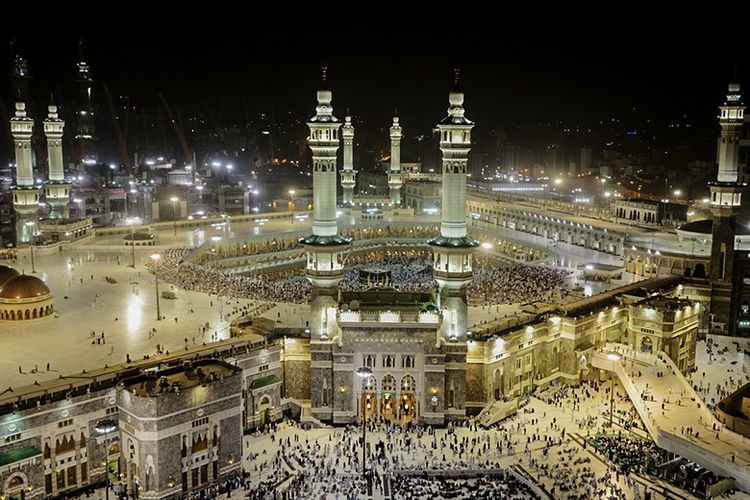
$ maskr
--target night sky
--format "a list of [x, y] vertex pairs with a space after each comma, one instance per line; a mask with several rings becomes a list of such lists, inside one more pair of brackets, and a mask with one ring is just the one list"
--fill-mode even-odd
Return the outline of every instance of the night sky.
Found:
[[[36, 95], [45, 95], [54, 83], [70, 79], [77, 55], [77, 39], [83, 34], [94, 79], [107, 82], [115, 94], [128, 93], [134, 103], [153, 104], [159, 91], [186, 110], [202, 99], [218, 110], [223, 100], [222, 121], [241, 120], [243, 93], [252, 112], [291, 113], [302, 120], [312, 115], [321, 62], [328, 65], [336, 115], [342, 117], [347, 107], [372, 127], [388, 127], [393, 109], [398, 108], [406, 132], [425, 131], [444, 115], [454, 65], [461, 66], [468, 115], [485, 129], [523, 127], [551, 121], [586, 124], [626, 115], [634, 119], [677, 119], [687, 114], [688, 119], [710, 124], [737, 64], [740, 82], [748, 82], [750, 58], [733, 36], [713, 34], [710, 21], [670, 19], [668, 32], [660, 20], [623, 22], [621, 26], [579, 18], [577, 23], [561, 18], [515, 18], [498, 15], [456, 16], [456, 22], [445, 22], [443, 11], [428, 7], [395, 14], [401, 21], [391, 24], [380, 7], [367, 12], [356, 11], [354, 24], [304, 11], [253, 11], [239, 21], [171, 22], [132, 20], [81, 23], [80, 29], [61, 23], [54, 29], [35, 29], [15, 34], [17, 51], [29, 59]], [[11, 29], [4, 35], [6, 42], [14, 36]], [[9, 94], [6, 80], [3, 97]]]

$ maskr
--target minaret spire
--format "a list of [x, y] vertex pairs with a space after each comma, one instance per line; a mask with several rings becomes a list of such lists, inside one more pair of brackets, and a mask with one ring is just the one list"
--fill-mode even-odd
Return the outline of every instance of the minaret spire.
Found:
[[316, 115], [311, 118], [308, 123], [310, 134], [308, 141], [312, 153], [313, 167], [313, 218], [312, 235], [301, 240], [308, 254], [307, 276], [313, 284], [314, 292], [316, 288], [329, 288], [337, 285], [343, 274], [343, 253], [349, 244], [349, 240], [338, 235], [336, 215], [336, 155], [339, 145], [339, 130], [342, 124], [333, 114], [332, 93], [326, 86], [327, 68], [323, 67], [323, 81], [317, 93]]
[[390, 197], [391, 205], [398, 207], [401, 205], [401, 190], [403, 182], [402, 177], [400, 163], [400, 144], [402, 136], [402, 130], [399, 123], [399, 119], [397, 115], [397, 110], [395, 110], [392, 125], [390, 129], [391, 148], [390, 167], [388, 174], [388, 183], [390, 190]]
[[[433, 247], [434, 266], [433, 273], [442, 293], [446, 292], [450, 295], [465, 295], [465, 287], [472, 279], [472, 268], [471, 255], [478, 242], [467, 236], [466, 221], [466, 180], [468, 156], [471, 146], [471, 133], [474, 123], [465, 117], [465, 111], [463, 107], [464, 93], [455, 85], [449, 94], [449, 102], [448, 115], [438, 125], [440, 136], [440, 149], [442, 153], [442, 198], [440, 236], [433, 239], [428, 243]], [[458, 325], [455, 335], [459, 337], [465, 334], [465, 325]]]
[[33, 174], [31, 140], [34, 126], [34, 121], [26, 114], [26, 106], [24, 102], [15, 102], [15, 114], [10, 120], [10, 126], [15, 145], [16, 175], [16, 182], [12, 187], [14, 208], [18, 214], [16, 226], [17, 241], [23, 243], [31, 243], [37, 221], [39, 198], [39, 189], [35, 187]]
[[739, 305], [742, 286], [736, 282], [734, 269], [735, 255], [736, 218], [741, 208], [741, 197], [746, 188], [747, 183], [739, 169], [739, 143], [741, 139], [745, 108], [741, 100], [739, 83], [729, 83], [726, 101], [719, 108], [719, 122], [721, 129], [718, 151], [718, 165], [717, 180], [708, 183], [710, 190], [710, 209], [713, 216], [709, 278], [711, 286], [711, 299], [710, 312], [713, 316], [714, 328], [720, 325], [724, 332], [730, 335], [738, 335], [738, 329], [745, 330], [739, 334], [747, 334], [750, 315], [745, 314], [740, 318]]
[[70, 199], [71, 184], [65, 181], [63, 159], [62, 140], [65, 122], [59, 118], [57, 106], [51, 103], [48, 108], [48, 116], [44, 123], [44, 130], [47, 140], [49, 171], [49, 178], [45, 185], [45, 196], [51, 208], [50, 215], [52, 219], [68, 219], [68, 203]]
[[356, 176], [357, 172], [353, 167], [353, 154], [354, 132], [354, 127], [352, 123], [352, 118], [349, 114], [348, 108], [344, 124], [341, 129], [342, 138], [344, 147], [343, 152], [343, 167], [341, 171], [341, 184], [343, 189], [342, 206], [351, 206], [353, 203], [353, 194], [356, 183]]

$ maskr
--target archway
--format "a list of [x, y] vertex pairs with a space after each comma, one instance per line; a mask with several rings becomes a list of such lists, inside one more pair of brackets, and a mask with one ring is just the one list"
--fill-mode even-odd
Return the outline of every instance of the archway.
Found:
[[493, 395], [495, 400], [500, 400], [503, 392], [502, 388], [503, 384], [502, 385], [503, 379], [503, 370], [499, 368], [494, 370], [493, 375]]
[[366, 420], [370, 420], [376, 411], [377, 382], [375, 377], [371, 375], [371, 376], [363, 380], [362, 381], [362, 395], [360, 407], [360, 415], [363, 415]]
[[23, 473], [18, 472], [13, 474], [6, 480], [4, 489], [5, 493], [4, 498], [11, 500], [24, 500], [26, 497], [26, 493], [24, 489], [28, 482], [27, 478]]
[[653, 351], [653, 342], [649, 336], [644, 336], [641, 341], [641, 352], [651, 354]]
[[415, 420], [417, 416], [416, 399], [416, 384], [414, 379], [411, 375], [407, 375], [402, 378], [400, 386], [399, 410], [400, 420], [403, 423]]
[[385, 420], [396, 420], [398, 414], [396, 401], [397, 393], [396, 381], [394, 377], [390, 375], [386, 375], [382, 380], [381, 384], [380, 401], [380, 415]]
[[697, 265], [696, 263], [693, 273], [693, 277], [696, 278], [706, 279], [706, 274], [705, 267], [702, 263], [698, 263]]

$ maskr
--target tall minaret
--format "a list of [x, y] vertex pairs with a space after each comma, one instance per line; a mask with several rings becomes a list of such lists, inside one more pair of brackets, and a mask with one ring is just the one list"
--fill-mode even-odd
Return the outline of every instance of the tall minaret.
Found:
[[313, 167], [313, 220], [312, 235], [300, 239], [307, 256], [305, 275], [312, 285], [310, 308], [310, 356], [316, 360], [310, 370], [310, 386], [311, 410], [314, 417], [324, 420], [332, 420], [333, 395], [328, 388], [339, 387], [341, 382], [334, 382], [334, 378], [346, 375], [347, 380], [354, 378], [354, 373], [334, 372], [334, 348], [342, 339], [336, 316], [338, 304], [338, 285], [344, 273], [344, 255], [350, 245], [350, 240], [338, 235], [336, 216], [336, 155], [339, 144], [339, 130], [341, 124], [332, 113], [332, 94], [326, 84], [326, 69], [323, 67], [323, 79], [317, 94], [316, 114], [308, 122], [310, 133], [308, 141], [312, 153]]
[[65, 181], [63, 163], [62, 139], [65, 122], [58, 117], [57, 106], [51, 104], [48, 108], [48, 116], [44, 123], [44, 130], [47, 140], [49, 171], [49, 179], [45, 184], [45, 197], [51, 208], [50, 219], [68, 219], [68, 203], [70, 199], [71, 183]]
[[720, 108], [719, 122], [722, 130], [718, 150], [718, 171], [717, 180], [708, 183], [711, 192], [710, 207], [713, 216], [712, 233], [712, 243], [709, 276], [711, 284], [711, 302], [710, 311], [713, 315], [714, 327], [724, 324], [724, 333], [734, 336], [738, 325], [737, 317], [738, 299], [735, 294], [741, 287], [733, 286], [734, 256], [734, 249], [736, 233], [736, 217], [741, 207], [741, 196], [747, 185], [740, 180], [738, 162], [741, 131], [744, 119], [744, 107], [741, 101], [739, 84], [733, 83], [729, 85], [727, 99]]
[[308, 141], [312, 153], [313, 165], [313, 219], [312, 234], [300, 240], [305, 247], [308, 257], [306, 274], [316, 290], [335, 289], [344, 272], [343, 263], [343, 252], [349, 247], [349, 240], [338, 235], [336, 215], [336, 155], [339, 145], [339, 129], [342, 125], [332, 113], [332, 94], [326, 83], [326, 70], [324, 67], [322, 84], [317, 93], [316, 115], [312, 117], [308, 123], [310, 134]]
[[394, 116], [392, 125], [390, 129], [391, 148], [390, 169], [388, 175], [388, 183], [390, 190], [390, 196], [391, 204], [397, 207], [401, 205], [401, 188], [403, 183], [400, 164], [400, 146], [402, 135], [402, 130], [399, 124], [399, 120], [398, 116]]
[[32, 159], [31, 139], [33, 132], [34, 122], [26, 113], [26, 108], [24, 102], [17, 102], [15, 116], [10, 119], [10, 126], [15, 145], [16, 173], [16, 182], [12, 187], [13, 205], [18, 215], [16, 226], [17, 241], [21, 243], [31, 242], [36, 229], [39, 199], [39, 189], [34, 186]]
[[458, 70], [456, 72], [454, 89], [449, 94], [450, 105], [447, 116], [438, 125], [440, 136], [440, 148], [443, 156], [442, 165], [442, 210], [440, 236], [430, 241], [435, 256], [434, 273], [436, 279], [442, 288], [460, 289], [470, 282], [472, 273], [471, 254], [477, 242], [467, 236], [466, 225], [466, 180], [468, 156], [471, 144], [470, 134], [474, 124], [464, 116], [464, 95], [458, 86]]
[[351, 206], [353, 203], [353, 193], [356, 182], [356, 177], [357, 171], [353, 169], [353, 154], [354, 132], [351, 116], [346, 116], [344, 124], [341, 129], [344, 147], [343, 154], [343, 167], [341, 171], [341, 184], [343, 189], [342, 206]]
[[470, 134], [474, 124], [464, 116], [464, 95], [458, 85], [458, 70], [456, 70], [453, 90], [449, 94], [448, 116], [438, 124], [442, 157], [442, 210], [440, 236], [429, 241], [433, 251], [433, 275], [439, 286], [439, 306], [443, 317], [437, 344], [442, 345], [447, 359], [452, 359], [451, 367], [446, 363], [444, 375], [444, 394], [448, 395], [446, 418], [453, 419], [465, 418], [467, 334], [467, 286], [472, 280], [472, 255], [478, 243], [467, 236], [465, 217], [466, 209], [466, 179], [468, 156], [471, 145]]

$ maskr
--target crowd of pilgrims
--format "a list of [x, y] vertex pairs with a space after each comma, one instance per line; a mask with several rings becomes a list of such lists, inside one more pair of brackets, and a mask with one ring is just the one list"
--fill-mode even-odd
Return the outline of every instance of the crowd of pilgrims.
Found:
[[509, 304], [548, 300], [552, 294], [563, 285], [566, 271], [542, 266], [534, 266], [519, 264], [501, 264], [503, 265], [486, 267], [481, 266], [474, 270], [474, 277], [468, 288], [468, 300], [470, 304]]
[[396, 500], [410, 500], [415, 498], [480, 500], [489, 499], [525, 499], [533, 496], [527, 487], [503, 469], [498, 475], [480, 475], [475, 479], [454, 479], [443, 477], [429, 477], [421, 475], [396, 475], [391, 482], [392, 498]]
[[[403, 292], [428, 292], [434, 289], [435, 284], [432, 274], [432, 261], [427, 252], [414, 250], [403, 251], [399, 250], [391, 251], [372, 251], [349, 259], [344, 276], [339, 285], [340, 289], [346, 291], [363, 291], [376, 286], [387, 286]], [[380, 283], [376, 284], [364, 282], [360, 279], [360, 270], [374, 268], [389, 271], [389, 278], [387, 283]]]
[[[367, 467], [371, 474], [371, 488], [383, 495], [387, 489], [385, 482], [389, 481], [393, 498], [420, 498], [424, 485], [416, 480], [422, 475], [411, 476], [414, 472], [444, 471], [446, 476], [459, 470], [474, 473], [479, 469], [491, 469], [492, 473], [468, 482], [464, 480], [452, 480], [445, 484], [473, 486], [462, 495], [456, 488], [450, 496], [431, 496], [427, 498], [535, 498], [530, 489], [505, 472], [498, 461], [505, 454], [515, 454], [519, 441], [517, 435], [522, 423], [506, 428], [499, 426], [494, 433], [459, 437], [455, 431], [460, 426], [468, 427], [473, 424], [465, 422], [454, 427], [450, 423], [446, 435], [438, 436], [433, 427], [389, 422], [370, 422], [368, 426]], [[279, 485], [288, 477], [294, 476], [294, 487], [286, 487], [274, 497], [282, 499], [333, 498], [356, 499], [363, 497], [367, 487], [361, 473], [362, 447], [360, 426], [348, 426], [323, 437], [312, 439], [298, 434], [279, 440], [277, 453], [262, 452], [250, 456], [250, 475], [256, 474], [266, 468], [271, 468], [272, 474], [255, 488], [249, 488], [246, 497], [253, 499], [268, 498], [273, 484]], [[481, 496], [467, 495], [479, 491], [497, 494], [501, 496]], [[283, 425], [298, 425], [292, 421]]]
[[[183, 289], [198, 291], [227, 297], [300, 304], [307, 303], [310, 296], [311, 286], [300, 267], [292, 267], [242, 275], [195, 264], [185, 259], [190, 249], [166, 250], [159, 261], [146, 264], [152, 272], [156, 272], [161, 280]], [[544, 299], [563, 283], [565, 272], [547, 267], [504, 263], [488, 270], [481, 268], [475, 271], [474, 279], [469, 288], [469, 302], [498, 304], [526, 302]], [[349, 291], [364, 290], [371, 286], [360, 281], [359, 272], [361, 268], [374, 267], [390, 271], [389, 286], [405, 292], [427, 292], [434, 289], [431, 259], [427, 252], [415, 250], [378, 250], [351, 257], [340, 285], [341, 289]]]

